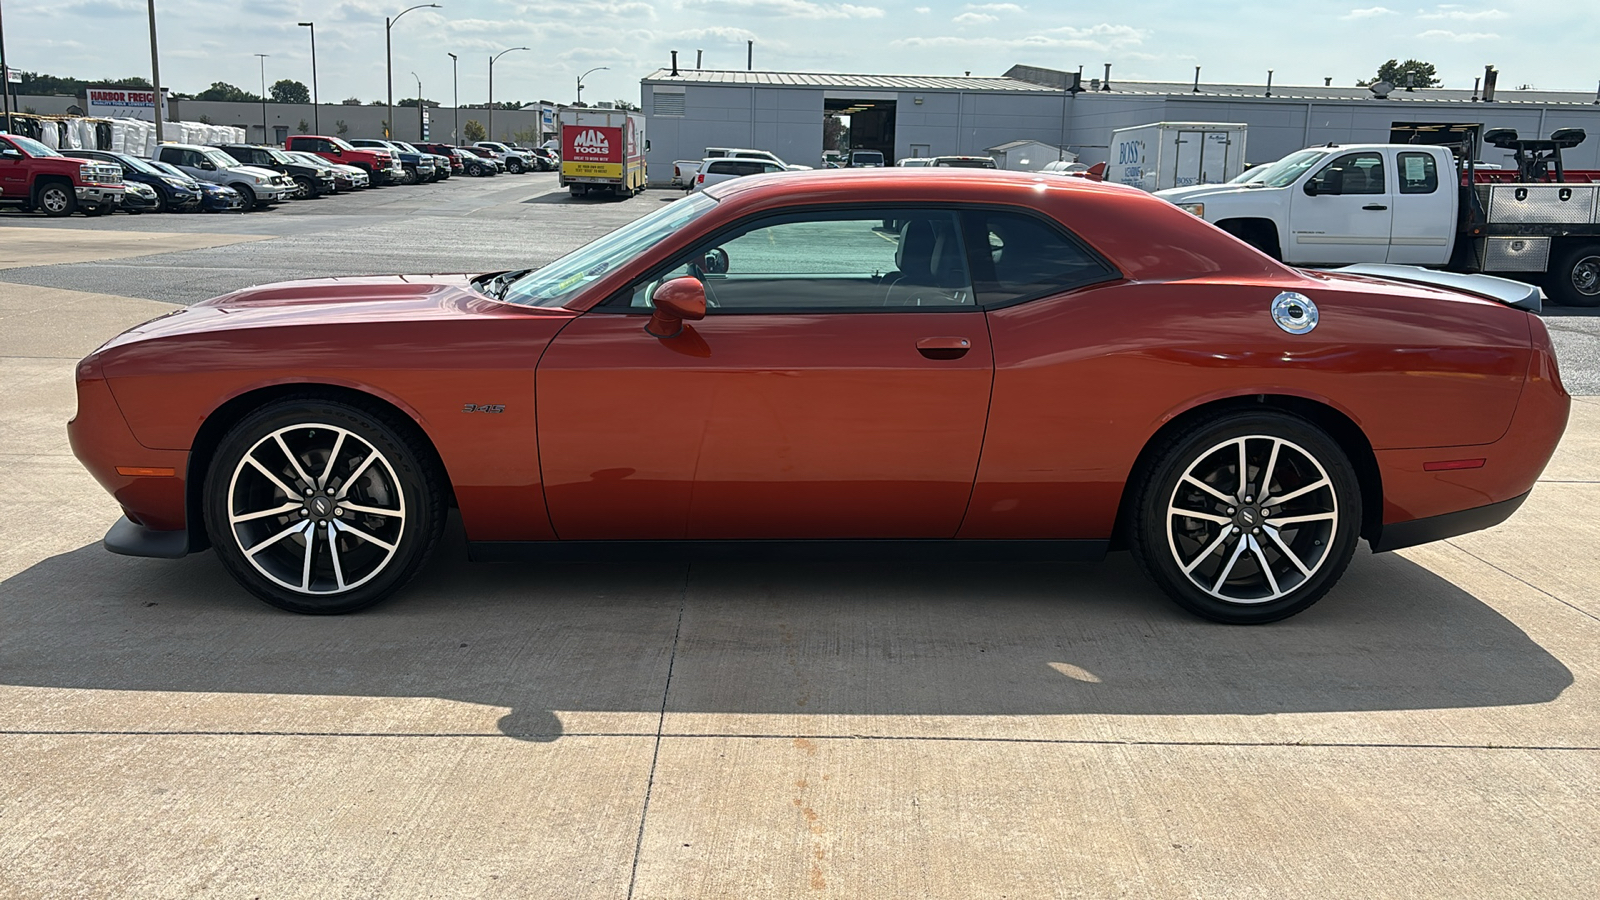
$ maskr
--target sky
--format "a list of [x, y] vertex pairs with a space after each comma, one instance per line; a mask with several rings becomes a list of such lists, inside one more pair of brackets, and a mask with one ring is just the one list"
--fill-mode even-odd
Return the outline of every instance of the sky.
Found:
[[[667, 63], [674, 48], [687, 67], [703, 49], [706, 68], [744, 69], [747, 40], [754, 39], [756, 69], [871, 74], [998, 75], [1017, 62], [1100, 75], [1104, 63], [1113, 63], [1113, 79], [1190, 81], [1198, 64], [1204, 81], [1262, 83], [1272, 68], [1274, 84], [1351, 85], [1389, 58], [1433, 61], [1447, 87], [1469, 88], [1486, 63], [1498, 66], [1501, 91], [1519, 86], [1594, 92], [1600, 79], [1600, 4], [1593, 0], [1497, 0], [1415, 4], [1384, 0], [1124, 0], [1096, 3], [1031, 2], [967, 3], [943, 0], [558, 0], [439, 0], [442, 9], [416, 9], [392, 28], [395, 99], [413, 96], [420, 77], [424, 96], [448, 104], [452, 99], [450, 51], [460, 56], [459, 91], [464, 104], [486, 100], [488, 55], [519, 45], [495, 64], [495, 95], [500, 100], [571, 102], [579, 72], [605, 65], [585, 79], [585, 100], [639, 99], [639, 79]], [[163, 83], [173, 91], [194, 93], [219, 80], [260, 91], [259, 53], [266, 53], [266, 83], [286, 78], [312, 82], [307, 20], [316, 24], [318, 80], [322, 102], [384, 98], [384, 20], [409, 4], [380, 0], [156, 0]], [[1, 0], [8, 63], [14, 68], [85, 79], [150, 74], [146, 0]]]

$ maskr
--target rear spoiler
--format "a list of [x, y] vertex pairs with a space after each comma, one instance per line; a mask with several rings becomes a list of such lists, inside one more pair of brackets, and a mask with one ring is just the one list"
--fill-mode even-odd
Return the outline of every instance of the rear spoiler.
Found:
[[1340, 272], [1400, 282], [1450, 289], [1497, 301], [1506, 305], [1534, 312], [1541, 312], [1544, 293], [1539, 287], [1508, 279], [1479, 274], [1464, 274], [1441, 271], [1412, 266], [1380, 264], [1357, 264], [1330, 270]]

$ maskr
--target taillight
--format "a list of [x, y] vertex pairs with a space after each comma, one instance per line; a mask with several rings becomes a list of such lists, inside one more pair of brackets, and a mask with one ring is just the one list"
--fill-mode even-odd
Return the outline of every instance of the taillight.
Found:
[[705, 173], [699, 173], [696, 177], [696, 184], [703, 184], [705, 179]]

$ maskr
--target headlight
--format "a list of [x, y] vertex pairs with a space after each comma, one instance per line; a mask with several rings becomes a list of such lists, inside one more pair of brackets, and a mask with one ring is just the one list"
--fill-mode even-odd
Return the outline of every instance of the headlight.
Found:
[[1204, 218], [1205, 210], [1205, 205], [1202, 203], [1181, 203], [1176, 205], [1181, 209], [1201, 218]]
[[186, 188], [188, 187], [187, 183], [174, 177], [163, 177], [164, 182], [173, 187], [180, 188]]

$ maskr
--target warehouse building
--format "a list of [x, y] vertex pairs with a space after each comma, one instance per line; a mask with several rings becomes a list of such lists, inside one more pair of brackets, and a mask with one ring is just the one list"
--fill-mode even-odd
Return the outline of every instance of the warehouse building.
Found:
[[[787, 72], [660, 69], [641, 80], [641, 97], [651, 146], [647, 156], [653, 180], [662, 181], [676, 159], [700, 159], [707, 147], [746, 147], [770, 150], [792, 164], [820, 166], [829, 118], [848, 117], [851, 148], [880, 149], [888, 159], [941, 155], [990, 155], [991, 149], [1023, 141], [1067, 150], [1089, 165], [1105, 161], [1113, 129], [1163, 121], [1244, 123], [1248, 126], [1246, 158], [1252, 164], [1274, 160], [1303, 147], [1330, 142], [1385, 142], [1408, 139], [1418, 126], [1466, 124], [1513, 128], [1526, 137], [1545, 137], [1557, 128], [1582, 127], [1593, 137], [1567, 154], [1568, 168], [1600, 168], [1600, 97], [1580, 92], [1502, 90], [1487, 101], [1473, 90], [1399, 88], [1381, 98], [1366, 88], [1119, 82], [1085, 78], [1074, 93], [1075, 73], [1016, 65], [1001, 77], [862, 75]], [[1507, 153], [1487, 147], [1483, 162], [1510, 165]]]

